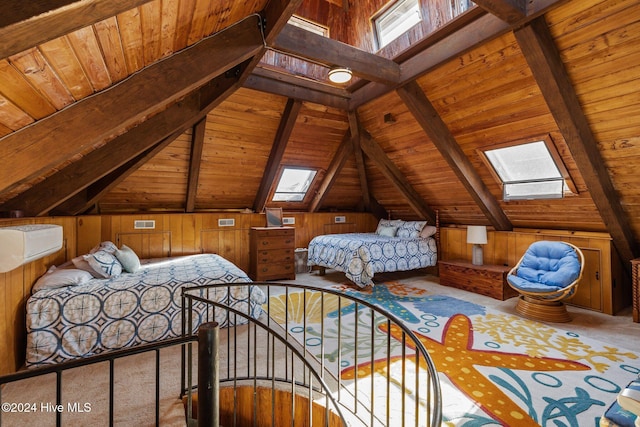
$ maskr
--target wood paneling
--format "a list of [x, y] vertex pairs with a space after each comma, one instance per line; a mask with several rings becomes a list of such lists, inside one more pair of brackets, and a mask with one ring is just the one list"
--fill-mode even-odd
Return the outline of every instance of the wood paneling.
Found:
[[[623, 265], [612, 246], [611, 238], [607, 233], [589, 232], [573, 232], [558, 230], [530, 229], [515, 229], [510, 232], [488, 231], [488, 243], [483, 246], [483, 258], [485, 264], [504, 265], [514, 267], [532, 242], [540, 240], [566, 241], [586, 250], [590, 264], [584, 269], [584, 274], [590, 274], [595, 277], [584, 277], [580, 284], [583, 288], [581, 297], [577, 300], [576, 304], [609, 314], [615, 314], [631, 304], [631, 289], [630, 278], [625, 274]], [[440, 260], [471, 260], [471, 245], [466, 243], [466, 227], [442, 227], [441, 232]], [[598, 298], [601, 300], [591, 302], [590, 298]]]
[[[120, 215], [40, 218], [36, 219], [0, 219], [0, 226], [40, 223], [57, 224], [63, 226], [64, 242], [63, 249], [49, 256], [0, 275], [0, 358], [0, 375], [15, 372], [24, 362], [26, 337], [24, 304], [30, 295], [33, 284], [52, 265], [59, 265], [89, 251], [102, 241], [111, 240], [119, 246], [125, 244], [133, 249], [142, 258], [148, 258], [205, 253], [217, 253], [229, 260], [245, 271], [249, 270], [249, 237], [251, 227], [266, 226], [265, 214], [249, 214], [230, 212], [220, 213]], [[354, 213], [328, 213], [306, 214], [285, 212], [285, 216], [295, 218], [296, 239], [294, 247], [306, 247], [312, 238], [329, 230], [333, 232], [353, 231], [370, 232], [375, 230], [377, 219], [370, 214]], [[135, 230], [134, 220], [155, 220], [156, 228], [149, 230]], [[222, 218], [233, 218], [236, 222], [234, 227], [220, 227], [217, 220]], [[334, 224], [334, 215], [345, 215], [347, 224]]]
[[31, 293], [31, 288], [39, 276], [45, 273], [51, 265], [59, 265], [73, 258], [76, 253], [76, 218], [70, 217], [58, 217], [54, 218], [9, 220], [0, 219], [0, 226], [5, 226], [48, 223], [63, 226], [63, 248], [55, 253], [5, 273], [0, 273], [0, 375], [14, 372], [24, 364], [26, 340], [26, 331], [24, 306]]

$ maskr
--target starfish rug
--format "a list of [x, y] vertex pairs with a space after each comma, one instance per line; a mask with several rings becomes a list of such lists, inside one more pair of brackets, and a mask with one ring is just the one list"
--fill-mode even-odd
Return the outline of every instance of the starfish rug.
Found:
[[[443, 425], [468, 427], [489, 426], [597, 426], [606, 409], [625, 385], [640, 374], [640, 361], [634, 352], [581, 336], [576, 333], [487, 308], [477, 304], [397, 282], [387, 282], [368, 289], [355, 288], [348, 285], [333, 286], [343, 293], [383, 308], [402, 320], [418, 337], [430, 354], [438, 373], [442, 393]], [[319, 307], [307, 298], [299, 298], [295, 292], [270, 297], [271, 316], [277, 320], [278, 310], [289, 313], [288, 331], [300, 341], [304, 341], [312, 354], [314, 345], [320, 347], [320, 340], [338, 329], [336, 325], [339, 317], [341, 335], [357, 328], [357, 324], [375, 323], [377, 328], [386, 334], [386, 319], [362, 319], [358, 312], [365, 312], [364, 305], [342, 305], [334, 310]], [[376, 358], [380, 347], [368, 339], [339, 348], [319, 350], [315, 356], [335, 365], [342, 379], [375, 375], [387, 367], [386, 357]], [[375, 357], [366, 359], [361, 354], [370, 352], [373, 344]], [[359, 360], [375, 360], [365, 367]], [[399, 339], [398, 331], [390, 330], [391, 336]], [[305, 328], [301, 328], [302, 316], [306, 316]]]

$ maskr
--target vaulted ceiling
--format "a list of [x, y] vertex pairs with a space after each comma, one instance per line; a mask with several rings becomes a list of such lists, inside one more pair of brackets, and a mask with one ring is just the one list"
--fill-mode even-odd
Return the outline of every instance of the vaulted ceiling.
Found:
[[[30, 215], [163, 211], [260, 210], [266, 205], [284, 206], [285, 210], [355, 210], [406, 218], [433, 218], [437, 210], [444, 224], [487, 224], [499, 230], [527, 227], [609, 232], [622, 259], [637, 257], [637, 242], [640, 238], [640, 192], [636, 170], [640, 162], [640, 4], [634, 0], [479, 0], [469, 11], [456, 11], [447, 0], [421, 0], [423, 22], [382, 49], [376, 50], [369, 17], [385, 6], [386, 0], [257, 0], [244, 2], [208, 0], [50, 0], [35, 2], [9, 0], [0, 21], [0, 211], [21, 210]], [[575, 186], [576, 194], [559, 200], [502, 201], [502, 188], [479, 155], [479, 149], [542, 137], [551, 138]], [[283, 166], [305, 166], [319, 169], [310, 197], [300, 204], [270, 202], [274, 184]], [[329, 39], [286, 24], [293, 13], [329, 28]], [[356, 78], [346, 85], [330, 85], [325, 75], [332, 64], [350, 67]]]

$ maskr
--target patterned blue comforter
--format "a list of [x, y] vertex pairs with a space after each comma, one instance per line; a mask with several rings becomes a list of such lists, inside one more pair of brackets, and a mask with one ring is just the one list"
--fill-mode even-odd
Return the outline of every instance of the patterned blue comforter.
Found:
[[313, 238], [309, 245], [308, 252], [308, 266], [315, 265], [334, 269], [345, 273], [348, 279], [360, 286], [373, 285], [373, 280], [374, 273], [383, 272], [406, 271], [436, 265], [437, 259], [436, 241], [432, 237], [411, 239], [395, 237], [385, 237], [372, 233], [349, 233], [324, 235]]
[[[140, 270], [135, 273], [124, 273], [118, 277], [107, 279], [94, 279], [85, 284], [56, 289], [39, 291], [30, 297], [26, 304], [27, 318], [27, 333], [26, 366], [30, 367], [61, 362], [72, 359], [102, 353], [107, 351], [180, 336], [182, 332], [181, 288], [186, 287], [219, 283], [240, 283], [236, 286], [209, 289], [208, 299], [222, 301], [237, 310], [258, 317], [262, 311], [261, 304], [267, 300], [260, 288], [250, 284], [251, 280], [242, 270], [218, 255], [203, 254], [183, 257], [151, 260], [143, 264]], [[235, 316], [231, 315], [228, 322], [226, 310], [213, 310], [197, 303], [194, 307], [194, 332], [202, 321], [217, 321], [222, 327], [230, 326]], [[247, 323], [239, 315], [234, 323]]]

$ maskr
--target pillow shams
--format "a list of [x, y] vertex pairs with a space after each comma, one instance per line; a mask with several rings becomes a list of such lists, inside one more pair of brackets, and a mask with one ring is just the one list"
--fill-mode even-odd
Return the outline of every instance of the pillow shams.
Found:
[[53, 265], [45, 274], [38, 279], [32, 288], [32, 293], [42, 290], [47, 290], [86, 283], [93, 278], [92, 274], [84, 270], [68, 268], [57, 268]]
[[103, 278], [107, 278], [119, 276], [122, 272], [122, 266], [114, 255], [104, 250], [99, 250], [96, 252], [83, 257], [98, 275]]
[[426, 224], [426, 221], [404, 221], [399, 227], [396, 234], [397, 237], [406, 238], [417, 238], [422, 230]]

